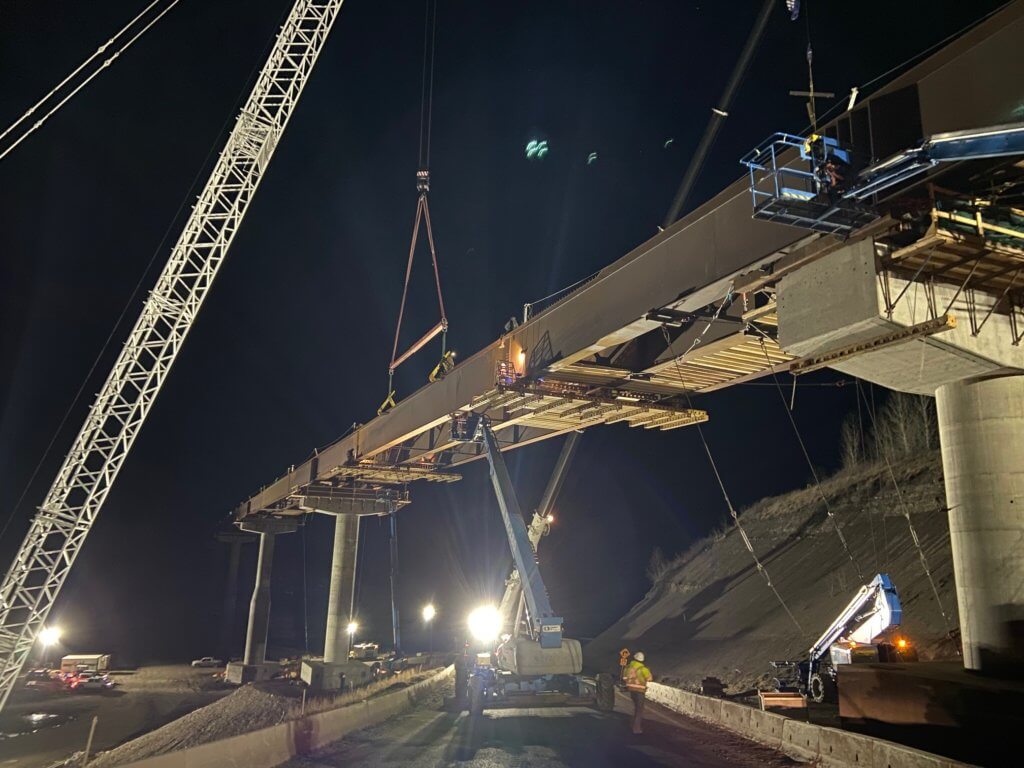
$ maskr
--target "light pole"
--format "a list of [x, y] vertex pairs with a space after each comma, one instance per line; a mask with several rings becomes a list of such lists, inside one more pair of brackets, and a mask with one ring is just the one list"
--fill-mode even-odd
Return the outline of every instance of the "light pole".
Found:
[[58, 643], [62, 634], [61, 628], [54, 626], [49, 626], [40, 631], [39, 635], [39, 639], [44, 649], [44, 656], [43, 661], [44, 665], [49, 665], [49, 658], [50, 648]]
[[353, 621], [349, 622], [346, 628], [346, 632], [348, 636], [348, 651], [349, 655], [351, 654], [353, 643], [354, 636], [358, 630], [358, 624]]
[[433, 653], [433, 625], [432, 621], [436, 615], [436, 610], [433, 604], [428, 604], [422, 608], [422, 615], [423, 621], [427, 624], [429, 632], [429, 647], [430, 653]]

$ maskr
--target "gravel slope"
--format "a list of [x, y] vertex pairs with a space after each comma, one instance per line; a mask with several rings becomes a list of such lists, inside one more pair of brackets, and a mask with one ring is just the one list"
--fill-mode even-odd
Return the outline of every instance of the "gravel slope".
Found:
[[[955, 657], [955, 644], [945, 639], [947, 627], [924, 572], [889, 473], [884, 466], [873, 465], [832, 477], [823, 483], [824, 493], [865, 579], [844, 552], [816, 487], [763, 500], [742, 513], [741, 520], [759, 557], [801, 626], [798, 630], [758, 573], [736, 529], [701, 541], [678, 559], [635, 607], [585, 648], [587, 664], [598, 669], [615, 665], [620, 647], [644, 651], [657, 680], [695, 689], [706, 675], [718, 676], [735, 692], [767, 681], [772, 675], [768, 660], [800, 657], [853, 596], [859, 586], [881, 570], [890, 572], [904, 603], [904, 633], [917, 645], [922, 659]], [[932, 571], [951, 627], [958, 626], [940, 456], [936, 453], [898, 464], [894, 473]]]

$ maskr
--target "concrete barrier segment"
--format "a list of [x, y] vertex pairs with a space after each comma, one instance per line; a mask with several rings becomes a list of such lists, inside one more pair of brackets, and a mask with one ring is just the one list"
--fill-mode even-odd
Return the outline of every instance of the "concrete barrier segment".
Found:
[[454, 677], [454, 666], [450, 666], [431, 677], [401, 690], [332, 710], [210, 743], [126, 764], [121, 768], [222, 768], [229, 766], [252, 768], [273, 768], [298, 755], [306, 754], [336, 741], [353, 732], [382, 722], [411, 708], [431, 692]]
[[718, 725], [743, 737], [776, 749], [800, 761], [813, 762], [826, 768], [968, 768], [967, 764], [905, 746], [864, 735], [796, 720], [736, 703], [708, 697], [657, 683], [650, 683], [647, 698], [676, 712]]

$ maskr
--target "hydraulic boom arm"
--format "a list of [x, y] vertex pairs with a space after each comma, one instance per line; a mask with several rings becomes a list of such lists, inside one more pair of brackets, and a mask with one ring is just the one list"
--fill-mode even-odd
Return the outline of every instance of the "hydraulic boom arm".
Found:
[[869, 584], [862, 586], [856, 595], [835, 620], [809, 650], [810, 662], [816, 662], [829, 653], [831, 645], [841, 639], [849, 640], [863, 644], [868, 644], [878, 635], [901, 623], [902, 615], [901, 604], [895, 588], [888, 574], [877, 574]]
[[560, 648], [562, 640], [562, 618], [555, 616], [536, 561], [534, 549], [505, 463], [487, 417], [480, 417], [479, 425], [489, 464], [490, 474], [505, 526], [516, 570], [519, 574], [527, 608], [532, 635], [538, 638], [541, 648]]
[[[550, 529], [552, 512], [555, 500], [561, 489], [564, 479], [577, 447], [580, 433], [572, 431], [567, 437], [541, 500], [527, 529], [527, 536], [536, 554], [540, 540]], [[506, 584], [506, 589], [499, 608], [504, 628], [511, 628], [514, 634], [519, 628], [518, 616], [522, 593], [519, 571], [514, 567]]]

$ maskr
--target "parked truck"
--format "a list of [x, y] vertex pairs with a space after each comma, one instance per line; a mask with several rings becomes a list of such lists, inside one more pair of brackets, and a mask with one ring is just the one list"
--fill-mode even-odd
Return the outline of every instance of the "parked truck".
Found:
[[61, 674], [68, 674], [86, 672], [97, 674], [109, 671], [111, 658], [110, 654], [69, 654], [61, 658]]

